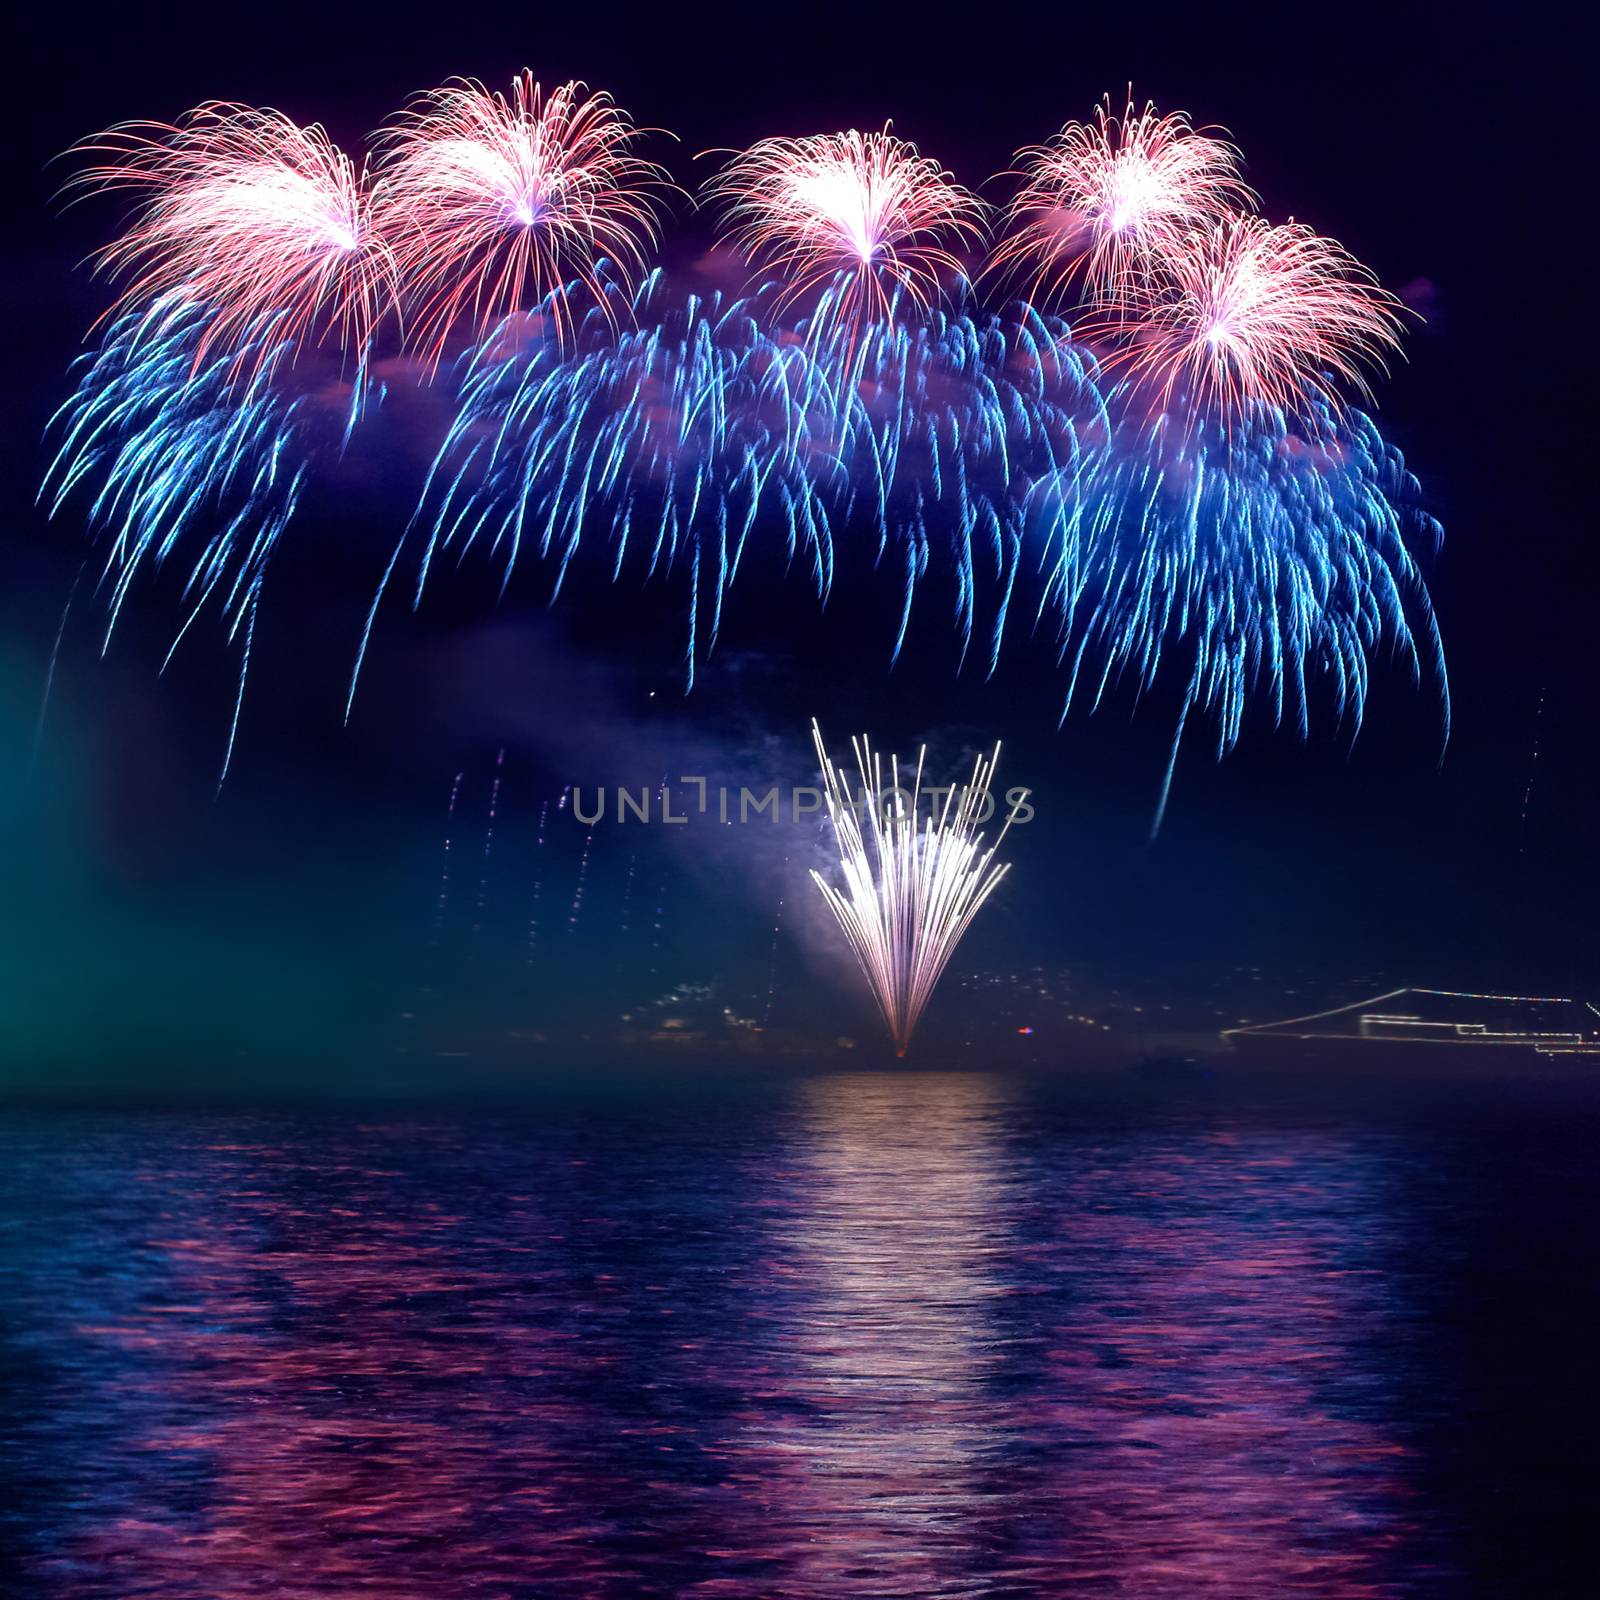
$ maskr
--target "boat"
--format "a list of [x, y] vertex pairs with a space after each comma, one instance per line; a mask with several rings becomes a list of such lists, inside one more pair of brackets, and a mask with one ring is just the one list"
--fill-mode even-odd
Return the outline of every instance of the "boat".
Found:
[[1463, 1068], [1502, 1073], [1575, 1070], [1600, 1075], [1600, 1010], [1592, 1003], [1566, 998], [1405, 987], [1365, 1000], [1300, 1017], [1265, 1023], [1247, 1023], [1221, 1031], [1224, 1043], [1258, 1062], [1350, 1068], [1457, 1071]]

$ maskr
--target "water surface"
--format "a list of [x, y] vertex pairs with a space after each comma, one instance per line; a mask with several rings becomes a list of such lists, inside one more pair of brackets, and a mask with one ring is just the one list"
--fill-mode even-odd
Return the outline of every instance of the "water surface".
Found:
[[620, 1597], [1069, 1596], [1189, 1597], [1582, 1594], [1594, 1513], [1600, 1096], [1562, 1092], [1305, 1093], [1230, 1084], [1085, 1090], [993, 1074], [861, 1074], [757, 1082], [689, 1079], [536, 1090], [515, 1105], [233, 1110], [12, 1110], [0, 1117], [0, 1543], [9, 1553], [8, 1595], [80, 1599]]

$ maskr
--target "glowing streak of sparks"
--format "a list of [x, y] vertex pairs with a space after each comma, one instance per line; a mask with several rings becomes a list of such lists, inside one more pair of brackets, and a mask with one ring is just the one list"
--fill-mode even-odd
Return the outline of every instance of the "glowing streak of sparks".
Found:
[[[107, 545], [108, 635], [137, 576], [183, 559], [187, 628], [210, 601], [241, 648], [241, 694], [266, 567], [332, 434], [320, 416], [349, 383], [340, 451], [383, 382], [368, 377], [374, 329], [404, 288], [412, 343], [436, 360], [456, 329], [475, 338], [456, 371], [454, 418], [377, 592], [382, 598], [406, 549], [418, 554], [411, 598], [475, 547], [512, 573], [543, 559], [553, 600], [582, 549], [597, 546], [610, 574], [683, 575], [688, 683], [714, 642], [740, 564], [773, 555], [802, 569], [822, 600], [863, 547], [902, 576], [893, 651], [907, 638], [913, 599], [946, 549], [962, 652], [976, 640], [992, 670], [1016, 604], [1055, 637], [1071, 703], [1176, 678], [1184, 686], [1171, 753], [1201, 715], [1214, 722], [1219, 757], [1236, 745], [1251, 700], [1309, 732], [1308, 684], [1323, 680], [1338, 716], [1359, 727], [1375, 663], [1395, 650], [1414, 676], [1436, 672], [1448, 729], [1448, 691], [1438, 631], [1413, 548], [1439, 535], [1405, 462], [1347, 397], [1398, 346], [1399, 306], [1342, 247], [1293, 222], [1276, 228], [1251, 215], [1234, 148], [1178, 116], [1102, 110], [1031, 153], [996, 263], [1027, 280], [1025, 305], [996, 312], [939, 303], [962, 277], [959, 249], [981, 232], [982, 207], [940, 167], [885, 131], [761, 141], [710, 182], [735, 244], [769, 276], [742, 299], [676, 290], [660, 271], [644, 271], [660, 171], [634, 153], [641, 133], [613, 104], [573, 83], [546, 93], [524, 73], [506, 98], [463, 80], [422, 98], [384, 137], [375, 187], [327, 139], [272, 112], [213, 102], [170, 126], [128, 123], [83, 145], [99, 159], [76, 185], [136, 193], [139, 216], [100, 259], [126, 276], [124, 295], [51, 429], [60, 438], [42, 496], [54, 513], [75, 493]], [[295, 354], [331, 336], [360, 352], [355, 373], [319, 390]], [[1034, 306], [1081, 284], [1084, 316], [1075, 326]]]
[[890, 757], [887, 786], [882, 761], [864, 736], [852, 740], [861, 790], [853, 794], [850, 777], [829, 761], [818, 725], [813, 721], [813, 738], [823, 776], [826, 807], [836, 836], [845, 883], [842, 891], [813, 869], [812, 876], [839, 923], [867, 979], [900, 1055], [904, 1056], [919, 1019], [954, 950], [976, 914], [1009, 869], [993, 860], [1012, 818], [1008, 817], [993, 845], [985, 849], [980, 824], [993, 808], [990, 789], [1001, 748], [978, 758], [967, 786], [929, 789], [930, 815], [919, 823], [925, 748], [920, 753], [911, 790], [901, 788], [898, 758]]
[[567, 924], [567, 932], [570, 936], [575, 932], [581, 912], [584, 898], [586, 879], [594, 836], [591, 829], [586, 835], [577, 873], [574, 893]]
[[538, 945], [539, 916], [542, 898], [542, 882], [546, 825], [550, 803], [546, 800], [541, 803], [535, 838], [535, 870], [531, 892], [532, 907], [530, 915], [527, 948], [527, 965], [533, 964]]
[[[77, 388], [50, 423], [58, 442], [40, 496], [51, 517], [75, 494], [86, 497], [88, 524], [103, 535], [107, 549], [103, 578], [108, 595], [103, 649], [109, 642], [128, 595], [140, 574], [160, 569], [180, 545], [198, 544], [183, 591], [185, 617], [167, 654], [167, 662], [208, 603], [222, 609], [229, 640], [242, 643], [235, 729], [250, 660], [253, 624], [269, 562], [297, 508], [307, 470], [297, 403], [266, 381], [270, 355], [251, 363], [256, 374], [244, 383], [233, 381], [234, 356], [218, 353], [195, 366], [210, 323], [203, 309], [177, 294], [165, 296], [145, 311], [126, 311], [112, 324], [97, 351], [80, 358]], [[221, 771], [227, 772], [234, 743], [231, 731]]]
[[668, 186], [664, 169], [634, 153], [645, 133], [606, 95], [573, 81], [546, 90], [526, 71], [513, 80], [510, 96], [463, 78], [421, 96], [383, 136], [377, 200], [412, 310], [409, 338], [435, 367], [458, 324], [479, 339], [504, 317], [545, 300], [561, 336], [570, 329], [574, 294], [607, 308], [597, 271], [602, 257], [625, 279], [641, 271], [657, 232], [657, 192]]
[[447, 911], [451, 872], [452, 834], [458, 801], [465, 775], [463, 771], [457, 771], [451, 787], [447, 809], [446, 828], [443, 844], [443, 859], [440, 876], [440, 887], [436, 905], [432, 942], [436, 946], [440, 943]]
[[397, 308], [396, 261], [375, 220], [368, 174], [338, 148], [320, 125], [300, 126], [277, 111], [224, 102], [206, 102], [173, 124], [129, 121], [80, 143], [75, 152], [97, 159], [68, 183], [68, 193], [126, 191], [138, 197], [139, 209], [127, 231], [97, 254], [97, 265], [126, 283], [111, 318], [179, 294], [211, 312], [193, 354], [196, 371], [217, 351], [226, 351], [247, 376], [309, 345], [333, 340], [357, 361], [364, 360], [379, 322]]
[[1299, 414], [1313, 398], [1338, 407], [1340, 383], [1366, 395], [1368, 369], [1384, 370], [1386, 358], [1399, 349], [1399, 304], [1344, 247], [1295, 222], [1273, 226], [1257, 218], [1238, 218], [1189, 237], [1167, 260], [1168, 280], [1140, 292], [1125, 361], [1138, 380], [1152, 384], [1165, 404], [1181, 391], [1190, 407], [1208, 415], [1236, 418], [1253, 406]]
[[773, 271], [783, 283], [777, 306], [814, 296], [843, 276], [845, 288], [835, 296], [835, 313], [843, 323], [859, 327], [888, 312], [896, 296], [925, 309], [943, 297], [943, 280], [961, 281], [966, 273], [956, 249], [982, 237], [984, 207], [972, 193], [954, 182], [951, 173], [886, 128], [881, 132], [766, 138], [736, 156], [705, 186], [711, 198], [722, 205], [730, 240], [751, 266]]
[[502, 787], [505, 750], [502, 746], [498, 751], [488, 804], [474, 922], [471, 929], [474, 934], [480, 933], [487, 897], [490, 865], [496, 820]]
[[1131, 100], [1122, 116], [1113, 113], [1108, 95], [1091, 122], [1068, 122], [1050, 142], [1020, 151], [1022, 187], [1006, 211], [1011, 228], [996, 251], [992, 266], [1022, 280], [1027, 295], [1041, 304], [1053, 303], [1080, 276], [1090, 300], [1115, 300], [1161, 264], [1191, 232], [1216, 226], [1234, 213], [1253, 210], [1254, 196], [1239, 175], [1240, 153], [1229, 141], [1193, 127], [1185, 113], [1159, 114], [1152, 103], [1136, 112]]

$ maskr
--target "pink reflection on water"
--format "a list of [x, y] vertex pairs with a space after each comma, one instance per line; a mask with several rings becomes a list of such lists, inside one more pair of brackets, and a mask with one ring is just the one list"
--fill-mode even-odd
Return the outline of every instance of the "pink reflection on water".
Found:
[[1409, 1537], [1401, 1446], [1384, 1430], [1382, 1410], [1333, 1393], [1384, 1336], [1383, 1285], [1374, 1268], [1347, 1262], [1346, 1236], [1382, 1218], [1377, 1164], [1325, 1134], [1138, 1136], [1105, 1149], [1088, 1140], [1041, 1152], [1048, 1167], [1022, 1162], [1007, 1133], [1015, 1107], [1001, 1082], [981, 1075], [860, 1076], [812, 1084], [795, 1166], [783, 1175], [794, 1201], [775, 1223], [778, 1267], [791, 1283], [791, 1326], [772, 1385], [784, 1408], [760, 1413], [736, 1448], [759, 1515], [741, 1536], [780, 1553], [781, 1580], [761, 1591], [730, 1584], [718, 1594], [967, 1596], [999, 1576], [1026, 1595], [1120, 1594], [1149, 1600], [1293, 1594], [1352, 1600], [1386, 1593], [1387, 1558]]
[[[1090, 1288], [1047, 1348], [1049, 1379], [1024, 1425], [1058, 1442], [1045, 1482], [1064, 1537], [1042, 1540], [1031, 1571], [1050, 1591], [1096, 1587], [1138, 1597], [1314, 1595], [1350, 1600], [1389, 1593], [1390, 1556], [1411, 1536], [1403, 1456], [1380, 1402], [1366, 1401], [1351, 1380], [1375, 1358], [1389, 1314], [1378, 1269], [1346, 1260], [1352, 1235], [1384, 1226], [1379, 1164], [1332, 1134], [1280, 1133], [1147, 1140], [1102, 1159], [1091, 1154], [1070, 1184], [1070, 1272]], [[1368, 1231], [1360, 1258], [1369, 1259], [1375, 1242]]]
[[787, 1104], [713, 1130], [684, 1120], [504, 1130], [469, 1121], [268, 1133], [160, 1149], [107, 1186], [132, 1196], [105, 1214], [138, 1230], [131, 1262], [62, 1279], [72, 1314], [53, 1342], [80, 1364], [64, 1388], [76, 1486], [34, 1574], [51, 1600], [434, 1598], [693, 1595], [728, 1600], [1115, 1595], [1151, 1600], [1395, 1595], [1415, 1516], [1385, 1359], [1401, 1310], [1382, 1268], [1394, 1252], [1387, 1156], [1334, 1130], [1050, 1120], [1015, 1083], [985, 1074], [859, 1074], [802, 1081]]
[[[125, 1350], [160, 1351], [136, 1405], [149, 1424], [136, 1445], [151, 1460], [148, 1496], [158, 1507], [181, 1455], [192, 1454], [203, 1508], [103, 1521], [51, 1569], [67, 1595], [143, 1593], [210, 1600], [379, 1593], [386, 1600], [436, 1600], [474, 1582], [519, 1580], [542, 1570], [556, 1541], [562, 1578], [582, 1593], [604, 1564], [598, 1524], [563, 1475], [562, 1440], [591, 1426], [577, 1407], [545, 1381], [576, 1356], [538, 1315], [521, 1315], [540, 1295], [535, 1263], [519, 1293], [516, 1257], [549, 1250], [551, 1225], [516, 1195], [490, 1261], [477, 1262], [461, 1217], [428, 1197], [398, 1195], [392, 1170], [355, 1161], [319, 1167], [315, 1178], [336, 1188], [341, 1204], [305, 1207], [288, 1197], [302, 1157], [277, 1143], [210, 1150], [194, 1176], [205, 1203], [186, 1218], [184, 1235], [151, 1239], [170, 1271], [164, 1297], [107, 1326], [82, 1329]], [[514, 1412], [500, 1403], [511, 1389], [549, 1395]]]
[[995, 1121], [1005, 1091], [996, 1080], [972, 1075], [855, 1075], [816, 1080], [805, 1087], [791, 1166], [781, 1175], [791, 1201], [773, 1220], [775, 1270], [785, 1275], [786, 1317], [770, 1399], [734, 1451], [751, 1494], [752, 1520], [738, 1529], [739, 1540], [765, 1543], [778, 1559], [771, 1595], [940, 1595], [961, 1591], [982, 1547], [983, 1454], [1008, 1432], [988, 1387], [999, 1362], [989, 1308], [1006, 1291], [1006, 1177]]

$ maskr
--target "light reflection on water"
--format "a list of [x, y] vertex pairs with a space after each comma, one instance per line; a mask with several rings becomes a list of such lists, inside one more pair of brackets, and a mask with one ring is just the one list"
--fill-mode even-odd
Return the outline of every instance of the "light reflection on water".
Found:
[[1006, 1293], [1007, 1219], [1003, 1087], [993, 1078], [854, 1076], [815, 1080], [801, 1094], [791, 1168], [781, 1177], [791, 1199], [770, 1226], [775, 1266], [785, 1286], [783, 1325], [774, 1329], [778, 1406], [759, 1412], [728, 1449], [744, 1480], [759, 1494], [778, 1591], [809, 1595], [931, 1595], [966, 1592], [981, 1569], [990, 1516], [986, 1477], [1011, 1421], [994, 1389], [1004, 1352], [992, 1316], [995, 1300]]
[[1472, 1370], [1447, 1325], [1471, 1225], [1452, 1223], [1466, 1146], [1399, 1118], [1280, 1116], [1212, 1103], [1058, 1104], [1026, 1082], [979, 1074], [857, 1075], [797, 1080], [741, 1093], [551, 1099], [518, 1111], [12, 1114], [0, 1130], [0, 1303], [5, 1315], [0, 1531], [20, 1554], [17, 1593], [44, 1597], [487, 1596], [1197, 1596], [1467, 1594], [1466, 1536], [1432, 1443]]

